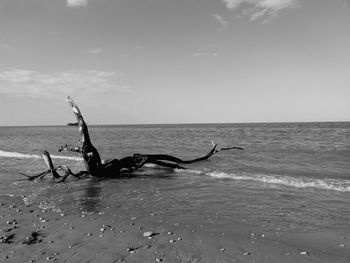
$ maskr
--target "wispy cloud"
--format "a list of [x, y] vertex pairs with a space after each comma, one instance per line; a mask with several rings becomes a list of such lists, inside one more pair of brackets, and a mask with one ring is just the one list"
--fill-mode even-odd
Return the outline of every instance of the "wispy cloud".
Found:
[[214, 52], [197, 52], [193, 53], [193, 56], [198, 57], [214, 57], [218, 56], [218, 53]]
[[90, 54], [93, 55], [98, 55], [102, 53], [104, 51], [100, 48], [90, 48], [83, 51], [85, 51], [85, 52]]
[[67, 6], [71, 7], [75, 7], [86, 6], [88, 4], [88, 0], [67, 0]]
[[347, 4], [347, 5], [350, 9], [350, 0], [345, 0]]
[[10, 48], [10, 45], [6, 43], [0, 43], [0, 49], [1, 49], [5, 50]]
[[227, 8], [232, 9], [238, 9], [242, 6], [242, 14], [249, 17], [251, 21], [253, 21], [264, 17], [266, 19], [275, 16], [282, 10], [287, 9], [294, 8], [298, 5], [298, 0], [222, 0], [226, 5]]
[[217, 14], [212, 14], [212, 15], [215, 19], [216, 20], [218, 21], [223, 28], [226, 28], [228, 24], [228, 22], [221, 16]]
[[81, 93], [93, 95], [108, 92], [124, 92], [130, 89], [127, 87], [114, 84], [112, 78], [116, 76], [116, 72], [108, 72], [93, 70], [85, 70], [49, 73], [42, 73], [37, 71], [24, 69], [0, 69], [0, 93], [1, 93], [13, 96], [48, 97], [65, 96], [68, 94], [72, 94], [72, 95]]

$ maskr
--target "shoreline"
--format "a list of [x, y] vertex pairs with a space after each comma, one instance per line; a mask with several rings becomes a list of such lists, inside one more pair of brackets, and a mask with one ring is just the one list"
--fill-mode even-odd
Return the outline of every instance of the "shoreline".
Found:
[[[109, 206], [97, 213], [88, 213], [80, 211], [66, 215], [64, 210], [40, 209], [38, 202], [26, 206], [20, 197], [2, 196], [0, 203], [1, 228], [0, 262], [152, 262], [291, 262], [349, 262], [350, 256], [346, 249], [350, 247], [350, 232], [330, 231], [303, 233], [295, 233], [266, 230], [260, 227], [234, 223], [230, 225], [219, 225], [214, 222], [199, 224], [187, 218], [177, 222], [177, 218], [162, 214], [157, 215], [156, 211], [143, 211], [123, 203], [125, 207], [119, 211]], [[37, 235], [35, 239], [31, 239], [35, 231]], [[5, 236], [10, 237], [6, 242]]]

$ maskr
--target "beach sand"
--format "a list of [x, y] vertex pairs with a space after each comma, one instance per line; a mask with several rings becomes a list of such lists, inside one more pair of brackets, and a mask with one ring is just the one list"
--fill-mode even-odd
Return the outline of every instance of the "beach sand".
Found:
[[125, 204], [126, 208], [119, 215], [115, 208], [108, 207], [97, 213], [66, 213], [60, 210], [42, 210], [37, 204], [25, 205], [21, 198], [2, 196], [0, 210], [1, 225], [0, 262], [149, 262], [280, 262], [328, 262], [332, 263], [341, 262], [350, 262], [350, 235], [341, 231], [335, 232], [290, 233], [273, 230], [268, 231], [258, 227], [234, 223], [230, 225], [219, 225], [214, 222], [199, 225], [189, 219], [183, 218], [179, 221], [174, 217], [167, 217], [154, 211], [141, 211]]

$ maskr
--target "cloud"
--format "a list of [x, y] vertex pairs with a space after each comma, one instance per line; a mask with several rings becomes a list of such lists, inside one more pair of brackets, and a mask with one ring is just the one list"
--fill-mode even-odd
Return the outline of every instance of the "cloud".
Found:
[[76, 7], [85, 6], [89, 3], [88, 2], [87, 0], [67, 0], [67, 6], [72, 7]]
[[1, 49], [5, 50], [10, 48], [10, 45], [6, 43], [0, 43], [0, 49]]
[[195, 52], [194, 54], [193, 52], [193, 56], [198, 57], [215, 57], [219, 55], [215, 52]]
[[212, 14], [213, 17], [220, 23], [223, 28], [227, 27], [228, 22], [221, 16], [217, 14]]
[[37, 71], [24, 69], [0, 69], [0, 93], [12, 96], [43, 97], [50, 97], [65, 96], [69, 94], [78, 94], [82, 93], [93, 96], [103, 93], [120, 92], [125, 92], [130, 89], [126, 86], [121, 86], [113, 83], [112, 78], [116, 76], [116, 72], [108, 72], [93, 70], [83, 70], [62, 72], [46, 73], [42, 73]]
[[349, 8], [350, 8], [350, 0], [345, 0], [346, 3]]
[[92, 48], [84, 50], [86, 52], [92, 55], [98, 55], [102, 53], [104, 51], [100, 48]]
[[276, 16], [280, 11], [286, 9], [294, 8], [298, 5], [298, 0], [222, 0], [226, 5], [227, 8], [232, 9], [238, 9], [242, 6], [242, 15], [250, 17], [251, 22], [261, 18], [267, 18]]

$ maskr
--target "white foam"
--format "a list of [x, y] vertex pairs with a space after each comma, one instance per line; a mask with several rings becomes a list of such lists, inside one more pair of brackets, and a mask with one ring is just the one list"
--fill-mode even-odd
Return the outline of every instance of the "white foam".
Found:
[[174, 168], [175, 172], [180, 173], [188, 173], [195, 174], [199, 175], [204, 174], [206, 173], [204, 171], [189, 169], [175, 169]]
[[[38, 155], [29, 154], [14, 152], [9, 152], [0, 150], [0, 159], [1, 157], [10, 158], [17, 158], [24, 159], [22, 158], [37, 159], [42, 159], [42, 156]], [[79, 161], [84, 160], [80, 157], [65, 156], [55, 155], [49, 155], [54, 159], [62, 159]]]
[[188, 173], [202, 175], [200, 174], [220, 179], [230, 179], [242, 181], [252, 181], [265, 184], [278, 185], [300, 188], [307, 188], [309, 187], [326, 190], [331, 190], [343, 192], [350, 192], [350, 180], [332, 179], [299, 178], [295, 177], [287, 176], [267, 175], [261, 174], [246, 174], [228, 173], [217, 171], [207, 171], [184, 169], [174, 169], [178, 173]]
[[299, 178], [288, 176], [279, 176], [258, 174], [254, 175], [246, 174], [240, 174], [242, 175], [232, 173], [216, 172], [211, 172], [207, 174], [212, 177], [219, 178], [228, 178], [236, 180], [242, 180], [260, 182], [266, 184], [274, 184], [294, 187], [299, 188], [307, 188], [309, 187], [326, 190], [331, 190], [343, 192], [350, 192], [350, 180], [332, 179], [326, 179], [304, 178]]
[[157, 167], [157, 166], [158, 165], [149, 163], [144, 165], [146, 167], [152, 168]]

